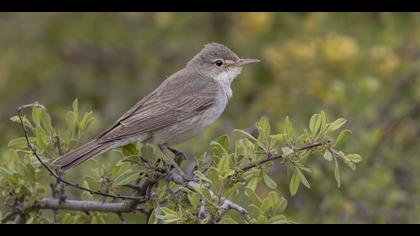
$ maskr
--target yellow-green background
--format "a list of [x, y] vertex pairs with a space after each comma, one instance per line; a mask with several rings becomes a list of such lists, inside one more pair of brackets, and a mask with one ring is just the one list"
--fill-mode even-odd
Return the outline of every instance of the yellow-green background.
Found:
[[[8, 120], [19, 105], [38, 101], [46, 105], [55, 122], [62, 122], [66, 110], [70, 110], [72, 100], [77, 97], [83, 111], [93, 110], [96, 118], [88, 136], [93, 137], [95, 133], [108, 126], [139, 99], [155, 88], [164, 79], [179, 69], [208, 42], [219, 42], [228, 46], [240, 56], [260, 58], [262, 62], [246, 69], [233, 85], [234, 95], [223, 116], [202, 135], [180, 146], [192, 157], [206, 150], [210, 141], [223, 133], [231, 133], [232, 129], [250, 127], [263, 115], [267, 115], [277, 130], [287, 114], [296, 126], [303, 129], [312, 114], [324, 110], [329, 118], [345, 117], [349, 122], [345, 125], [354, 132], [345, 150], [361, 154], [365, 158], [354, 174], [348, 169], [342, 169], [342, 187], [337, 189], [332, 169], [319, 158], [310, 161], [314, 172], [310, 179], [312, 189], [301, 188], [296, 196], [291, 198], [288, 192], [288, 180], [282, 168], [276, 168], [279, 193], [288, 199], [289, 205], [285, 214], [295, 221], [313, 223], [420, 223], [420, 83], [420, 14], [410, 13], [148, 13], [0, 13], [0, 161], [8, 154], [7, 141], [22, 134], [19, 127]], [[259, 193], [264, 194], [267, 190], [262, 186]]]

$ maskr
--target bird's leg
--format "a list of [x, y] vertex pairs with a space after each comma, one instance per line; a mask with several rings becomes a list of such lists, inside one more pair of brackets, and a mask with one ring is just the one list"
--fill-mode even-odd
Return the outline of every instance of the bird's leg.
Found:
[[173, 173], [171, 172], [172, 168], [173, 167], [169, 166], [166, 162], [164, 162], [164, 166], [166, 170], [167, 174], [168, 173], [165, 179], [166, 181], [166, 192], [171, 195], [175, 196], [175, 194], [170, 188], [170, 180], [172, 176]]
[[182, 158], [182, 160], [186, 161], [185, 160], [187, 159], [186, 156], [185, 152], [182, 151], [169, 146], [167, 147], [169, 151], [170, 151], [176, 156], [178, 156]]
[[168, 148], [166, 146], [162, 145], [158, 145], [158, 146], [161, 151], [169, 161], [171, 165], [173, 165], [176, 170], [177, 168], [177, 170], [181, 176], [185, 176], [184, 172], [182, 170], [172, 157], [170, 157], [167, 153]]

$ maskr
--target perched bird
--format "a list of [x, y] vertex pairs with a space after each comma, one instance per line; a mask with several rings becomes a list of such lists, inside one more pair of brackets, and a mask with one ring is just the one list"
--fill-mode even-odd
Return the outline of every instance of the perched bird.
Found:
[[156, 89], [142, 99], [120, 118], [108, 129], [89, 142], [57, 158], [54, 163], [62, 169], [67, 170], [109, 150], [135, 142], [151, 143], [168, 148], [172, 145], [181, 143], [200, 133], [220, 117], [232, 95], [231, 82], [241, 73], [243, 66], [259, 62], [257, 59], [241, 59], [232, 51], [223, 45], [216, 43], [209, 43], [180, 70], [169, 77]]

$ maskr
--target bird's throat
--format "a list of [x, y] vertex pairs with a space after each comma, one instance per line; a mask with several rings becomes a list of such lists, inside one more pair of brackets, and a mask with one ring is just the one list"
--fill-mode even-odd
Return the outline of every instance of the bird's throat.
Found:
[[219, 84], [224, 92], [228, 98], [228, 99], [232, 97], [232, 93], [231, 84], [236, 77], [241, 73], [242, 69], [243, 68], [237, 67], [235, 67], [228, 70], [224, 71], [220, 73], [214, 78]]

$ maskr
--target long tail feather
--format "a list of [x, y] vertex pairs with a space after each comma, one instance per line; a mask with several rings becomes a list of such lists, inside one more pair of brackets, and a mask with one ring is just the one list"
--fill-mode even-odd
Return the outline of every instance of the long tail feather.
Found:
[[67, 170], [76, 166], [94, 157], [107, 151], [112, 148], [113, 142], [105, 143], [100, 143], [96, 140], [93, 140], [77, 148], [66, 153], [60, 157], [53, 162], [63, 170]]

